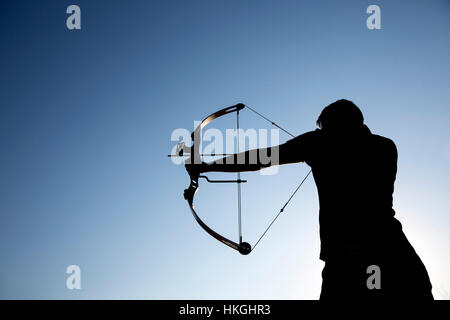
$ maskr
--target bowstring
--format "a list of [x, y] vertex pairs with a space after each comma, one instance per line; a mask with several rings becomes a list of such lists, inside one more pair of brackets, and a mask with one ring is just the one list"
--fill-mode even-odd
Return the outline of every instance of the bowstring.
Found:
[[[313, 169], [311, 169], [306, 175], [291, 195], [287, 201], [282, 207], [279, 211], [278, 213], [265, 230], [259, 238], [255, 244], [252, 249], [253, 252], [259, 243], [269, 230], [274, 223], [278, 218], [292, 199], [303, 184], [311, 173]], [[295, 138], [295, 135], [294, 135], [274, 122], [255, 110], [246, 104], [245, 107], [247, 108], [265, 120], [292, 137], [293, 138]], [[239, 204], [239, 216], [240, 214], [240, 202]], [[240, 193], [239, 195], [239, 202], [240, 200]], [[238, 186], [240, 185], [239, 183]]]

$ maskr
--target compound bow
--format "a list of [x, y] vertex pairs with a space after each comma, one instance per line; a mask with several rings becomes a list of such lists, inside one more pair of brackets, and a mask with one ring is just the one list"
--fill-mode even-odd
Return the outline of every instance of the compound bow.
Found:
[[[252, 248], [249, 243], [242, 241], [241, 214], [241, 184], [248, 181], [242, 180], [238, 171], [237, 178], [233, 180], [213, 180], [204, 175], [201, 175], [195, 172], [190, 172], [190, 184], [188, 188], [184, 190], [184, 197], [188, 204], [195, 219], [206, 232], [219, 241], [236, 250], [241, 254], [246, 255], [253, 251], [264, 236], [303, 184], [311, 172], [310, 170], [289, 198]], [[235, 242], [217, 233], [204, 223], [194, 209], [194, 197], [199, 187], [199, 178], [203, 178], [210, 183], [236, 183], [238, 187], [238, 213], [239, 235], [239, 242]], [[202, 163], [201, 158], [204, 154], [200, 154], [201, 134], [201, 130], [213, 120], [225, 115], [236, 112], [237, 118], [237, 150], [239, 153], [239, 114], [240, 110], [247, 108], [273, 125], [286, 133], [292, 137], [296, 137], [295, 136], [247, 105], [240, 103], [220, 110], [206, 117], [195, 129], [191, 135], [193, 145], [189, 147], [183, 142], [177, 145], [176, 155], [169, 155], [169, 157], [178, 156], [189, 156], [185, 163]], [[211, 154], [208, 156], [221, 156], [229, 154]]]

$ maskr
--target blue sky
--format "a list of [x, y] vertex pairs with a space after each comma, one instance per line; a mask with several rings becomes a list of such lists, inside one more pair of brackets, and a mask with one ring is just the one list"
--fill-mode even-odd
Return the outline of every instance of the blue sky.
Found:
[[[181, 194], [190, 182], [182, 166], [175, 166], [166, 156], [175, 144], [169, 137], [176, 128], [192, 129], [194, 122], [223, 107], [243, 101], [296, 134], [315, 129], [315, 121], [322, 108], [337, 99], [346, 97], [359, 105], [372, 132], [394, 139], [399, 151], [399, 168], [393, 204], [406, 233], [429, 270], [436, 298], [450, 299], [449, 253], [450, 221], [449, 183], [450, 135], [448, 128], [450, 117], [450, 5], [447, 0], [417, 1], [120, 1], [0, 1], [0, 129], [1, 133], [0, 298], [65, 299], [125, 298], [130, 299], [315, 299], [319, 297], [323, 262], [319, 261], [318, 204], [314, 182], [310, 178], [254, 253], [244, 257], [211, 238], [195, 222]], [[277, 176], [262, 177], [254, 173], [244, 175], [250, 182], [243, 186], [244, 239], [253, 244], [309, 168], [301, 164], [283, 168]], [[196, 198], [198, 213], [218, 231], [237, 239], [235, 187], [202, 185]], [[82, 30], [70, 31], [66, 28], [66, 9], [71, 3], [81, 6]], [[82, 290], [66, 290], [66, 267], [73, 264], [81, 266]], [[373, 3], [381, 7], [382, 30], [366, 29], [366, 8]], [[242, 128], [270, 128], [266, 122], [242, 112]]]

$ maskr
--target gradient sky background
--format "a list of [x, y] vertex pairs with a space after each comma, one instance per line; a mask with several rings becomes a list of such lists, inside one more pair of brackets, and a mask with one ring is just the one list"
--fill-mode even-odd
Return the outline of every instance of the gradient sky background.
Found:
[[[1, 146], [0, 169], [0, 298], [65, 299], [119, 298], [152, 299], [315, 299], [319, 297], [323, 262], [319, 261], [318, 202], [315, 185], [310, 178], [254, 253], [244, 257], [211, 238], [195, 222], [181, 193], [190, 182], [183, 167], [174, 165], [166, 156], [175, 144], [169, 137], [176, 128], [192, 129], [194, 122], [219, 109], [242, 101], [296, 134], [315, 129], [315, 121], [322, 108], [340, 97], [350, 99], [360, 106], [372, 131], [395, 140], [399, 151], [399, 168], [394, 198], [395, 209], [409, 239], [427, 266], [437, 298], [450, 299], [450, 172], [448, 167], [450, 160], [450, 2], [446, 0], [418, 1], [106, 1], [0, 1], [0, 131]], [[302, 164], [282, 168], [277, 176], [262, 177], [255, 173], [242, 175], [251, 182], [243, 186], [244, 239], [253, 244], [309, 168]], [[199, 214], [216, 230], [237, 239], [235, 186], [202, 185], [196, 200]], [[82, 31], [69, 31], [66, 27], [66, 7], [78, 3], [82, 12]], [[82, 267], [82, 290], [66, 290], [66, 268], [73, 263]], [[373, 3], [381, 6], [382, 30], [366, 29], [366, 8]], [[271, 128], [268, 124], [251, 114], [242, 112], [242, 128]], [[221, 125], [234, 127], [234, 117], [229, 117]]]

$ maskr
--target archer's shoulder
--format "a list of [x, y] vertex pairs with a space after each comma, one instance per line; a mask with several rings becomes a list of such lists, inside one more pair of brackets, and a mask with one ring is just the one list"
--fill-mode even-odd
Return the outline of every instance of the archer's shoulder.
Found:
[[387, 149], [390, 149], [391, 151], [396, 153], [397, 152], [397, 148], [393, 140], [389, 138], [379, 135], [375, 134], [371, 134], [371, 137], [372, 141], [378, 145]]
[[322, 131], [319, 129], [314, 129], [316, 130], [309, 131], [304, 133], [297, 137], [299, 137], [309, 139], [314, 139], [322, 136]]
[[317, 130], [309, 131], [299, 135], [291, 140], [291, 141], [299, 143], [309, 143], [309, 142], [313, 143], [317, 141], [317, 139], [320, 139], [321, 137], [321, 130], [319, 129], [315, 129]]

